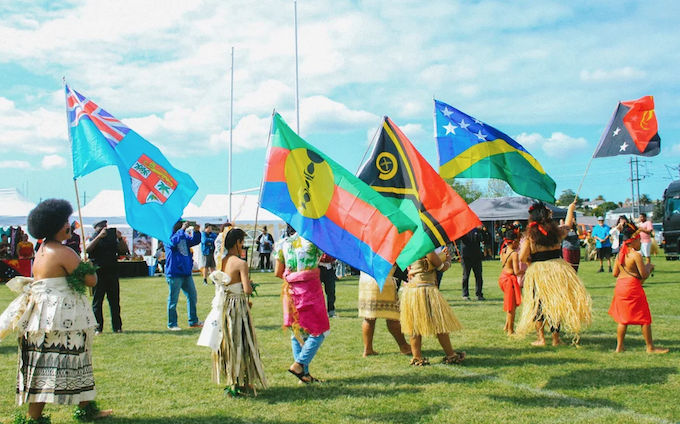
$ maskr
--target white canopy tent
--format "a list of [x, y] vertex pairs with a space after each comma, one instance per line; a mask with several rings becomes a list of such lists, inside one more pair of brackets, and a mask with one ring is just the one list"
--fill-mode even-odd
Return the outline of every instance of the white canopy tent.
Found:
[[27, 222], [27, 217], [30, 211], [35, 208], [36, 204], [24, 196], [20, 191], [15, 188], [9, 188], [5, 189], [0, 189], [0, 226], [5, 226], [20, 225], [25, 226]]
[[[258, 207], [258, 195], [252, 195], [234, 194], [232, 197], [232, 207], [233, 217], [232, 221], [238, 226], [245, 227], [254, 226], [257, 217], [258, 228], [267, 225], [269, 229], [275, 239], [279, 239], [285, 228], [286, 224], [282, 219], [268, 211]], [[215, 215], [221, 213], [228, 214], [229, 194], [209, 194], [204, 199], [199, 209], [202, 215]]]

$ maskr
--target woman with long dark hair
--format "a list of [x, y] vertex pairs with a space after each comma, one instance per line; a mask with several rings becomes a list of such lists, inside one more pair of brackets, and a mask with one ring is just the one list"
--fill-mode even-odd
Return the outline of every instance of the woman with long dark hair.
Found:
[[212, 359], [212, 379], [219, 385], [223, 378], [227, 385], [227, 393], [232, 396], [246, 395], [250, 388], [256, 394], [255, 386], [257, 382], [263, 389], [268, 387], [264, 373], [264, 369], [260, 356], [255, 330], [250, 313], [250, 304], [247, 297], [254, 291], [248, 273], [248, 265], [241, 257], [246, 232], [239, 228], [233, 228], [226, 233], [224, 249], [227, 253], [221, 265], [221, 270], [212, 272], [209, 277], [215, 286], [215, 296], [212, 303], [212, 309], [207, 318], [197, 344], [211, 348], [213, 352]]
[[523, 298], [524, 305], [518, 326], [518, 334], [526, 335], [534, 327], [539, 338], [531, 345], [545, 346], [544, 326], [546, 322], [552, 330], [553, 346], [562, 344], [559, 333], [562, 328], [575, 335], [573, 342], [577, 343], [581, 330], [591, 322], [592, 308], [592, 300], [583, 283], [576, 274], [573, 267], [561, 257], [561, 244], [573, 223], [576, 204], [576, 198], [568, 209], [565, 226], [560, 227], [552, 219], [552, 213], [543, 202], [534, 203], [529, 210], [529, 224], [526, 231], [526, 241], [520, 253], [520, 260], [530, 264], [525, 274]]

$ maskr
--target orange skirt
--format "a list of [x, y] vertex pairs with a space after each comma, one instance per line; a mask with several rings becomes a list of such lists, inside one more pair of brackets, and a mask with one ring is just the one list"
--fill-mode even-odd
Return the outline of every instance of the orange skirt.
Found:
[[516, 275], [502, 272], [499, 278], [499, 286], [504, 293], [504, 311], [509, 312], [521, 304], [521, 289]]
[[648, 325], [652, 323], [651, 315], [647, 299], [640, 280], [634, 277], [626, 277], [617, 279], [612, 302], [609, 313], [617, 324], [630, 325]]

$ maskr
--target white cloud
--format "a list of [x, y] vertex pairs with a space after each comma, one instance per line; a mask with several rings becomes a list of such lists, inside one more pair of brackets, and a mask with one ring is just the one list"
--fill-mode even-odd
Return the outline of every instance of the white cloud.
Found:
[[670, 153], [672, 155], [680, 155], [680, 143], [677, 143], [672, 145]]
[[32, 153], [52, 153], [68, 148], [66, 130], [66, 124], [64, 114], [42, 108], [26, 111], [17, 109], [15, 103], [5, 98], [0, 97], [0, 150], [20, 151]]
[[567, 135], [561, 132], [555, 132], [548, 138], [547, 138], [538, 133], [526, 134], [528, 133], [522, 133], [514, 137], [515, 140], [530, 151], [534, 148], [541, 148], [547, 156], [554, 157], [564, 157], [565, 154], [583, 149], [587, 146], [587, 140], [584, 138], [575, 138]]
[[585, 82], [616, 82], [640, 80], [646, 77], [646, 72], [627, 66], [625, 67], [610, 70], [598, 69], [592, 71], [584, 70], [580, 71], [580, 79]]
[[356, 130], [373, 124], [377, 126], [380, 121], [380, 117], [372, 113], [361, 110], [353, 110], [344, 104], [330, 99], [324, 96], [312, 96], [302, 100], [300, 104], [300, 127], [302, 133], [325, 132], [342, 132]]
[[8, 160], [4, 161], [0, 161], [0, 169], [11, 169], [30, 170], [34, 168], [32, 166], [28, 161], [11, 160]]
[[46, 169], [59, 168], [64, 168], [67, 164], [66, 160], [62, 156], [56, 155], [47, 155], [42, 158], [41, 164], [42, 168]]
[[[233, 151], [237, 152], [256, 149], [266, 147], [268, 139], [268, 135], [271, 121], [270, 117], [264, 118], [260, 118], [255, 115], [248, 115], [239, 120], [234, 129], [233, 143], [234, 143]], [[229, 148], [229, 139], [230, 137], [229, 130], [224, 130], [216, 134], [211, 135], [208, 144], [211, 148], [219, 150], [225, 150]]]

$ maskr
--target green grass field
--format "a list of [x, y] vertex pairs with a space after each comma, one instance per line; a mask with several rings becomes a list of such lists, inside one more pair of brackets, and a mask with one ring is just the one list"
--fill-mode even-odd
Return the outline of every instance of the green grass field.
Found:
[[[679, 262], [667, 262], [658, 257], [656, 274], [645, 286], [654, 320], [653, 329], [657, 344], [671, 349], [670, 355], [647, 355], [639, 327], [630, 327], [626, 354], [614, 355], [616, 325], [607, 314], [615, 281], [609, 274], [597, 274], [595, 262], [582, 263], [580, 272], [594, 300], [594, 323], [582, 336], [580, 350], [572, 346], [536, 348], [529, 345], [533, 339], [508, 339], [503, 333], [502, 294], [497, 285], [500, 263], [484, 261], [485, 302], [463, 301], [460, 295], [460, 264], [446, 274], [441, 289], [466, 329], [451, 336], [455, 348], [467, 351], [468, 357], [462, 366], [438, 365], [443, 354], [435, 339], [425, 339], [423, 349], [435, 365], [421, 368], [408, 366], [410, 358], [400, 355], [383, 322], [378, 321], [375, 344], [380, 356], [362, 358], [361, 321], [357, 316], [357, 277], [338, 280], [336, 308], [342, 317], [331, 321], [332, 330], [310, 368], [315, 376], [328, 380], [324, 384], [301, 386], [286, 370], [292, 362], [289, 335], [281, 330], [280, 282], [270, 274], [253, 273], [253, 279], [261, 285], [252, 310], [270, 388], [254, 398], [230, 399], [210, 379], [210, 349], [195, 345], [200, 330], [166, 331], [167, 286], [164, 277], [128, 279], [121, 281], [124, 334], [111, 334], [108, 316], [105, 332], [96, 338], [93, 355], [99, 402], [102, 407], [114, 409], [115, 416], [102, 422], [119, 423], [291, 423], [522, 423], [565, 422], [612, 423], [675, 422], [680, 420], [680, 335], [675, 331], [680, 323], [680, 299]], [[26, 412], [14, 404], [17, 358], [17, 342], [10, 338], [0, 344], [0, 421], [7, 423], [16, 411]], [[196, 277], [201, 319], [209, 312], [214, 287], [207, 287]], [[71, 422], [71, 407], [48, 405], [45, 412], [52, 415], [53, 422]], [[8, 289], [0, 286], [0, 311], [15, 297]], [[182, 294], [178, 310], [181, 327], [186, 327], [186, 305]]]

